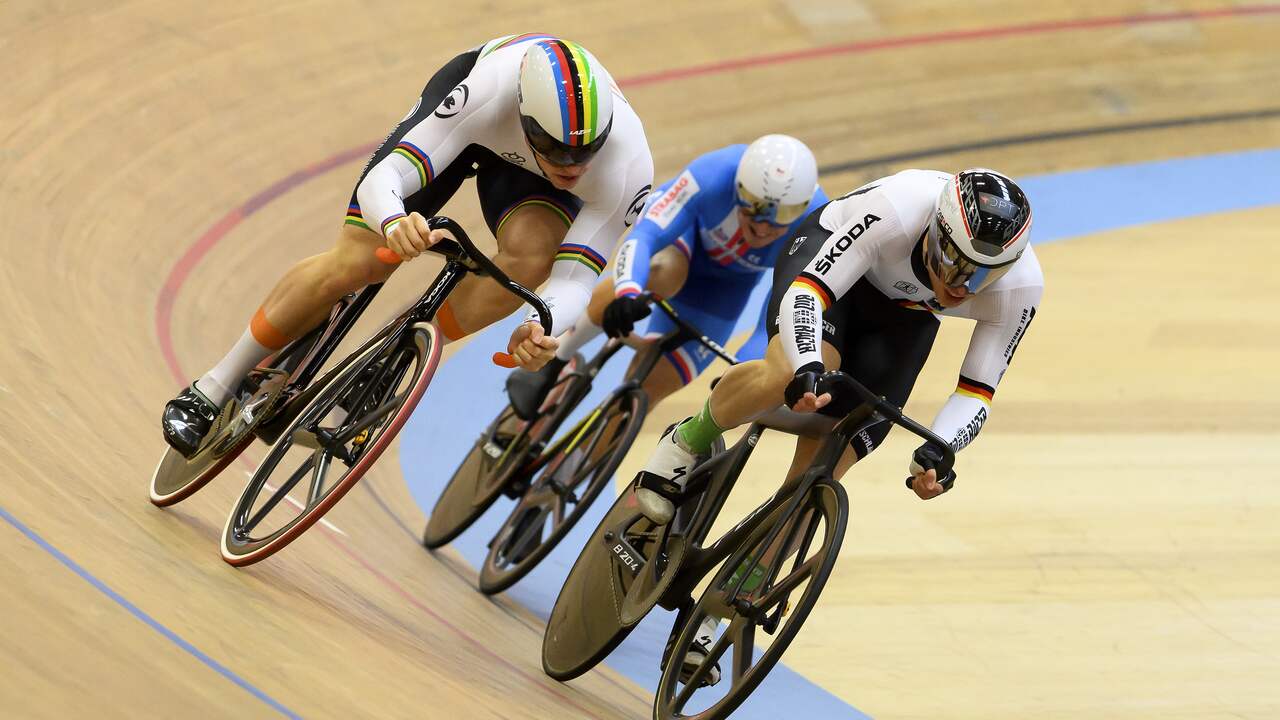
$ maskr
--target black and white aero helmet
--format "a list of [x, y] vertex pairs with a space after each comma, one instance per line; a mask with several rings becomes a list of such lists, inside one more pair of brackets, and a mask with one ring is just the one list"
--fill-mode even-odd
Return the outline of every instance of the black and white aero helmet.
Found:
[[1032, 215], [1028, 199], [1015, 182], [1007, 176], [989, 169], [977, 168], [962, 171], [948, 179], [937, 200], [935, 215], [928, 232], [926, 261], [935, 274], [949, 287], [965, 286], [969, 293], [975, 293], [988, 286], [1008, 271], [1028, 246]]

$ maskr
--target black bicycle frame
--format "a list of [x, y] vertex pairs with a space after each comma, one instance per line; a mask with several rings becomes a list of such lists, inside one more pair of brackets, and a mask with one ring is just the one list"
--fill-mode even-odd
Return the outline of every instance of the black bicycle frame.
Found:
[[[658, 604], [669, 610], [682, 609], [699, 581], [729, 557], [767, 519], [782, 511], [762, 545], [769, 548], [783, 528], [788, 526], [815, 483], [821, 478], [830, 477], [849, 442], [860, 433], [882, 422], [892, 422], [942, 448], [947, 466], [954, 462], [954, 454], [949, 444], [926, 428], [902, 414], [901, 410], [885, 399], [872, 393], [844, 373], [829, 373], [844, 388], [860, 396], [863, 401], [840, 421], [824, 439], [808, 470], [783, 484], [774, 495], [708, 546], [703, 547], [700, 542], [709, 532], [767, 425], [754, 422], [732, 450], [713, 458], [694, 469], [682, 495], [685, 499], [701, 494], [690, 526], [683, 532], [691, 541], [675, 577]], [[732, 594], [736, 594], [761, 558], [755, 557], [752, 566], [743, 572]]]
[[[643, 382], [657, 365], [661, 356], [676, 349], [692, 339], [697, 341], [731, 364], [737, 364], [737, 359], [691, 324], [681, 318], [665, 300], [646, 292], [641, 297], [661, 309], [677, 327], [651, 343], [637, 355], [636, 365], [628, 372], [623, 381], [598, 407], [604, 407], [623, 394], [642, 387]], [[570, 394], [551, 416], [549, 428], [553, 433], [591, 389], [591, 380], [595, 378], [604, 366], [626, 344], [618, 339], [609, 339], [602, 347], [578, 372], [586, 378], [585, 382], [575, 383], [566, 391]], [[540, 447], [532, 448], [539, 454], [522, 470], [527, 476], [541, 469], [549, 458], [574, 437], [577, 433], [566, 433], [559, 442], [545, 450], [545, 440]]]
[[[445, 257], [447, 262], [421, 297], [393, 321], [385, 325], [354, 352], [353, 356], [362, 355], [376, 345], [392, 342], [406, 327], [418, 322], [431, 322], [445, 300], [460, 281], [469, 273], [490, 277], [533, 307], [545, 332], [549, 335], [552, 325], [551, 312], [538, 295], [513, 281], [472, 243], [465, 231], [453, 220], [443, 216], [436, 216], [426, 220], [430, 229], [445, 229], [453, 235], [455, 239], [444, 239], [428, 249]], [[317, 383], [312, 380], [340, 343], [383, 285], [377, 284], [365, 288], [351, 299], [344, 298], [332, 313], [327, 327], [292, 373], [283, 402], [275, 413], [261, 425], [256, 435], [269, 442], [273, 441], [334, 375], [343, 369], [341, 365], [330, 369]]]

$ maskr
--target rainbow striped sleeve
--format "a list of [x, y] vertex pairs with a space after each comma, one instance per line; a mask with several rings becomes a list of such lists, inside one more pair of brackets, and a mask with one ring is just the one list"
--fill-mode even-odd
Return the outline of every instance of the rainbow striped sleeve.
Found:
[[402, 140], [393, 149], [392, 154], [397, 155], [408, 161], [416, 169], [419, 179], [419, 188], [425, 187], [434, 177], [434, 171], [429, 157], [422, 150], [412, 143], [406, 140]]
[[405, 213], [396, 213], [384, 220], [381, 225], [381, 230], [384, 237], [388, 236], [388, 235], [397, 223], [407, 217]]
[[801, 272], [792, 283], [790, 287], [799, 287], [812, 292], [817, 295], [824, 311], [830, 308], [833, 303], [833, 299], [834, 295], [828, 286], [819, 278], [806, 272]]
[[344, 224], [354, 225], [366, 229], [371, 229], [365, 221], [359, 205], [353, 201], [349, 205]]
[[989, 405], [991, 404], [994, 393], [994, 388], [990, 386], [967, 377], [961, 374], [959, 377], [956, 393], [965, 396], [974, 398], [980, 400]]
[[560, 246], [555, 257], [555, 261], [570, 261], [579, 263], [586, 266], [598, 275], [602, 272], [607, 262], [603, 256], [593, 249], [585, 245], [565, 243]]

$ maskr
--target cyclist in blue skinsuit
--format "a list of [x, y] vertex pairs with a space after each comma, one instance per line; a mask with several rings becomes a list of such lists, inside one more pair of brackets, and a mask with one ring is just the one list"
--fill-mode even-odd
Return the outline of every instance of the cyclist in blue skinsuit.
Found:
[[[803, 219], [828, 201], [818, 184], [816, 160], [802, 141], [783, 135], [766, 135], [747, 145], [733, 145], [702, 155], [652, 195], [640, 220], [631, 230], [616, 256], [613, 283], [603, 282], [595, 287], [588, 308], [561, 339], [556, 358], [538, 372], [516, 371], [507, 380], [513, 408], [524, 418], [531, 419], [554, 380], [575, 352], [602, 331], [614, 338], [632, 333], [635, 323], [650, 314], [651, 308], [637, 296], [647, 290], [668, 299], [679, 315], [723, 346], [738, 321], [755, 286], [783, 253], [796, 246], [790, 239]], [[695, 340], [666, 354], [667, 363], [659, 363], [643, 382], [651, 407], [692, 380], [710, 365], [716, 356]], [[683, 661], [682, 679], [701, 665], [717, 624], [709, 617]], [[768, 339], [764, 307], [754, 334], [735, 355], [743, 361], [763, 358]], [[648, 326], [649, 335], [661, 335], [675, 329], [667, 315], [658, 312]], [[719, 682], [718, 666], [709, 672], [707, 684]]]
[[[530, 418], [569, 357], [603, 330], [611, 337], [630, 335], [636, 322], [650, 314], [650, 307], [637, 296], [647, 290], [668, 299], [679, 314], [721, 345], [727, 341], [755, 285], [785, 249], [781, 238], [789, 236], [801, 220], [828, 200], [817, 183], [817, 163], [808, 148], [797, 139], [783, 135], [766, 135], [747, 145], [732, 145], [700, 156], [653, 194], [639, 222], [633, 227], [616, 255], [613, 283], [602, 282], [596, 287], [587, 310], [569, 332], [562, 336], [556, 359], [537, 372], [516, 371], [507, 382], [513, 405], [520, 415]], [[711, 364], [715, 356], [694, 340], [666, 355], [668, 363], [659, 365], [643, 383], [652, 406], [691, 381]], [[737, 354], [743, 360], [762, 358], [766, 339], [763, 312], [754, 335]], [[650, 321], [648, 335], [661, 335], [675, 328], [665, 315], [658, 314]]]

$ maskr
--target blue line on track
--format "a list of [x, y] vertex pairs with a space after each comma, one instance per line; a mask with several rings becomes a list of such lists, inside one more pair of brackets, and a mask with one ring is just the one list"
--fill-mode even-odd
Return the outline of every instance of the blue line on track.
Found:
[[0, 517], [18, 530], [34, 543], [95, 588], [157, 632], [198, 660], [286, 717], [297, 718], [301, 717], [278, 702], [223, 665], [218, 662], [166, 627], [104, 583], [21, 522], [1, 506]]

